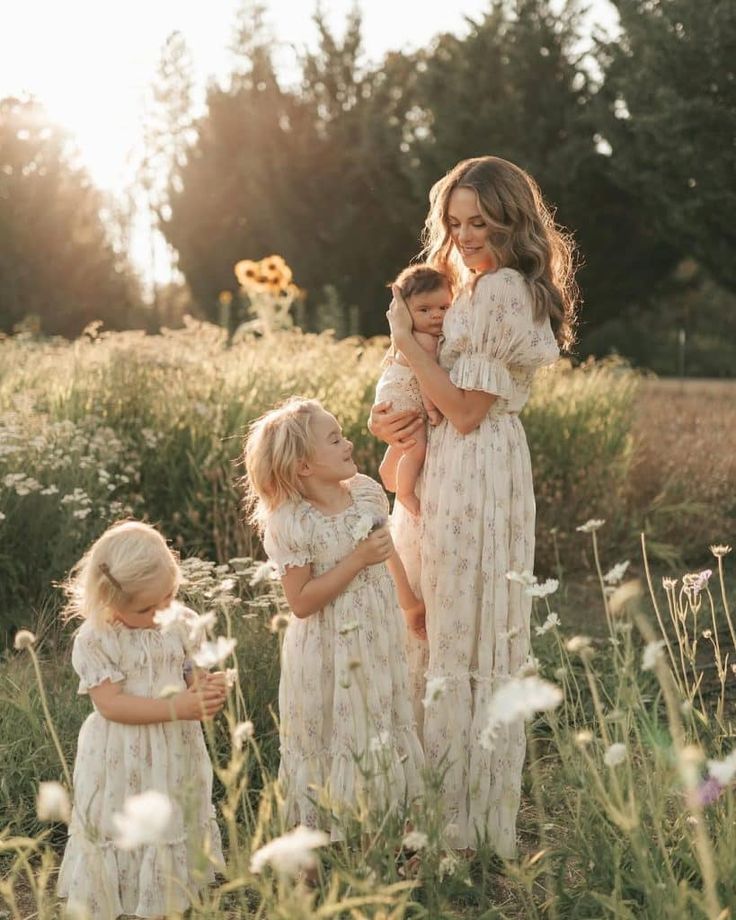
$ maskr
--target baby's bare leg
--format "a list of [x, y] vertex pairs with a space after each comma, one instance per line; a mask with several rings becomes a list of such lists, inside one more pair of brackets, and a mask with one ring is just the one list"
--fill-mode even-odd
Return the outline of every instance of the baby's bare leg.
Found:
[[415, 493], [416, 484], [424, 462], [426, 451], [426, 430], [423, 426], [414, 435], [416, 442], [414, 446], [403, 453], [397, 467], [396, 482], [396, 497], [407, 509], [412, 515], [418, 515], [420, 510], [420, 503]]

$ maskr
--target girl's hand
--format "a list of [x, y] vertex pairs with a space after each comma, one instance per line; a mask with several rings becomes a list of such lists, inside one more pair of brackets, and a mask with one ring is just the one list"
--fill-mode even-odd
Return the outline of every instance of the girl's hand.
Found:
[[386, 315], [389, 322], [393, 344], [400, 351], [404, 351], [406, 345], [411, 341], [413, 325], [411, 316], [404, 300], [397, 286], [392, 284], [393, 297]]
[[382, 526], [373, 532], [365, 539], [358, 544], [356, 550], [359, 554], [364, 567], [379, 564], [387, 561], [394, 551], [394, 547], [388, 526]]
[[419, 638], [425, 640], [427, 639], [426, 624], [425, 606], [423, 602], [418, 602], [418, 604], [404, 610], [404, 614], [407, 626], [410, 632]]
[[229, 688], [226, 675], [224, 671], [218, 671], [216, 672], [208, 672], [204, 675], [207, 686], [219, 688], [222, 692], [224, 696], [227, 694]]
[[369, 430], [375, 436], [386, 443], [403, 451], [413, 447], [416, 442], [412, 435], [424, 425], [419, 412], [415, 410], [405, 410], [397, 412], [391, 412], [391, 402], [381, 402], [372, 407], [368, 425]]
[[211, 718], [219, 712], [225, 701], [225, 694], [221, 688], [207, 680], [203, 681], [198, 681], [191, 687], [173, 697], [172, 701], [176, 718], [184, 721], [188, 720], [203, 721]]

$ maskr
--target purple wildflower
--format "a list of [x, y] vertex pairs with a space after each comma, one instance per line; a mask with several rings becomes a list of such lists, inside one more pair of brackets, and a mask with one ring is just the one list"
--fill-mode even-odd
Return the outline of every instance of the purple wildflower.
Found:
[[703, 780], [695, 791], [695, 797], [700, 807], [705, 807], [714, 803], [721, 795], [726, 787], [714, 776], [709, 776]]

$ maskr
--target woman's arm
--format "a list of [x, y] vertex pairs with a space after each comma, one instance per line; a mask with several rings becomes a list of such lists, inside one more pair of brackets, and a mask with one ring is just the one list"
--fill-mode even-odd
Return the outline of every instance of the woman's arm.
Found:
[[305, 618], [321, 610], [343, 592], [360, 571], [368, 566], [386, 561], [393, 550], [393, 545], [388, 528], [384, 526], [371, 533], [367, 538], [359, 543], [352, 552], [331, 569], [314, 578], [311, 565], [288, 567], [281, 580], [289, 607], [298, 618]]
[[462, 390], [452, 383], [448, 374], [416, 341], [411, 333], [411, 317], [397, 288], [393, 288], [394, 296], [387, 314], [396, 347], [402, 352], [414, 371], [421, 388], [442, 413], [461, 434], [467, 434], [476, 429], [497, 397], [484, 391]]
[[225, 689], [214, 683], [208, 682], [194, 686], [179, 692], [167, 699], [144, 697], [123, 692], [122, 684], [107, 680], [97, 686], [89, 689], [89, 694], [98, 712], [107, 720], [124, 724], [150, 724], [181, 720], [191, 720], [200, 721], [211, 718], [221, 709], [225, 699]]

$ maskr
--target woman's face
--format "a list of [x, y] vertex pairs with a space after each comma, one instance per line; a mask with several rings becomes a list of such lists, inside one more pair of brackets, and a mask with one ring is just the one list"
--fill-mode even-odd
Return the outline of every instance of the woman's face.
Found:
[[489, 227], [481, 212], [476, 192], [472, 189], [459, 187], [454, 189], [450, 196], [447, 213], [447, 219], [452, 240], [467, 268], [475, 273], [479, 273], [494, 270], [498, 267], [496, 258], [490, 247], [489, 238]]

